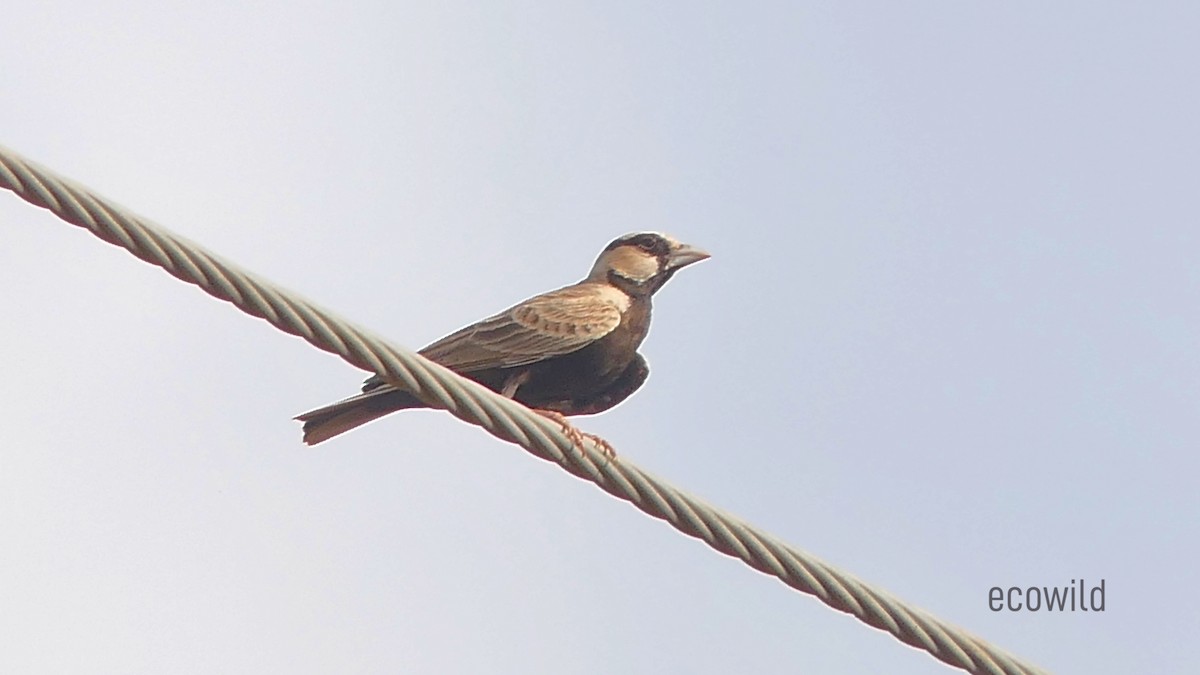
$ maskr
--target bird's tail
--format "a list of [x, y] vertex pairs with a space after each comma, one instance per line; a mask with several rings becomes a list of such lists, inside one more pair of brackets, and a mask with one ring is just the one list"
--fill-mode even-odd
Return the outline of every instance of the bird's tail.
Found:
[[410, 393], [390, 386], [384, 386], [299, 415], [294, 419], [303, 422], [303, 441], [309, 445], [315, 445], [378, 418], [401, 409], [424, 407], [426, 405]]

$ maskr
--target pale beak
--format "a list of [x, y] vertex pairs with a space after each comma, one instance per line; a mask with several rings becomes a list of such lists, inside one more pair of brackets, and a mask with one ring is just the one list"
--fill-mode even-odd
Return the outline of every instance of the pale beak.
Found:
[[710, 258], [712, 255], [701, 249], [684, 244], [678, 244], [670, 253], [667, 260], [667, 265], [669, 269], [678, 269], [697, 262]]

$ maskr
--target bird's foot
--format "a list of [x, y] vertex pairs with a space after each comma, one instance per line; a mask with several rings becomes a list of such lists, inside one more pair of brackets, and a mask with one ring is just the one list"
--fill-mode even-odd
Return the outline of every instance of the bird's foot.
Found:
[[576, 448], [583, 452], [583, 439], [588, 438], [595, 443], [608, 461], [615, 460], [616, 456], [615, 449], [604, 439], [594, 434], [583, 432], [569, 422], [567, 418], [559, 412], [539, 409], [533, 409], [536, 413], [560, 425], [563, 433], [568, 437]]

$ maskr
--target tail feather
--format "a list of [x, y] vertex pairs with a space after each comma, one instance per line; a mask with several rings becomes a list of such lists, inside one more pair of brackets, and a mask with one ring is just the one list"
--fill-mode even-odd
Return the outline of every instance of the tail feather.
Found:
[[375, 389], [299, 415], [294, 419], [303, 422], [304, 442], [309, 445], [315, 445], [378, 418], [401, 409], [425, 407], [424, 403], [408, 392], [388, 386]]

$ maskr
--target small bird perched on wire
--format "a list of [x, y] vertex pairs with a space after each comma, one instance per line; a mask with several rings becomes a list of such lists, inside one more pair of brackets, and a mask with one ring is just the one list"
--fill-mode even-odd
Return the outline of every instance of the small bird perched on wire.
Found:
[[[652, 297], [679, 269], [711, 257], [708, 253], [662, 234], [649, 232], [623, 236], [606, 245], [585, 280], [532, 298], [445, 337], [420, 350], [419, 354], [558, 422], [578, 446], [584, 435], [566, 421], [565, 416], [595, 414], [614, 407], [640, 388], [650, 374], [646, 361], [637, 351], [649, 330]], [[375, 375], [366, 380], [360, 394], [295, 417], [303, 422], [304, 442], [312, 446], [397, 410], [428, 407], [415, 396]], [[603, 440], [589, 434], [610, 456], [613, 449]]]

